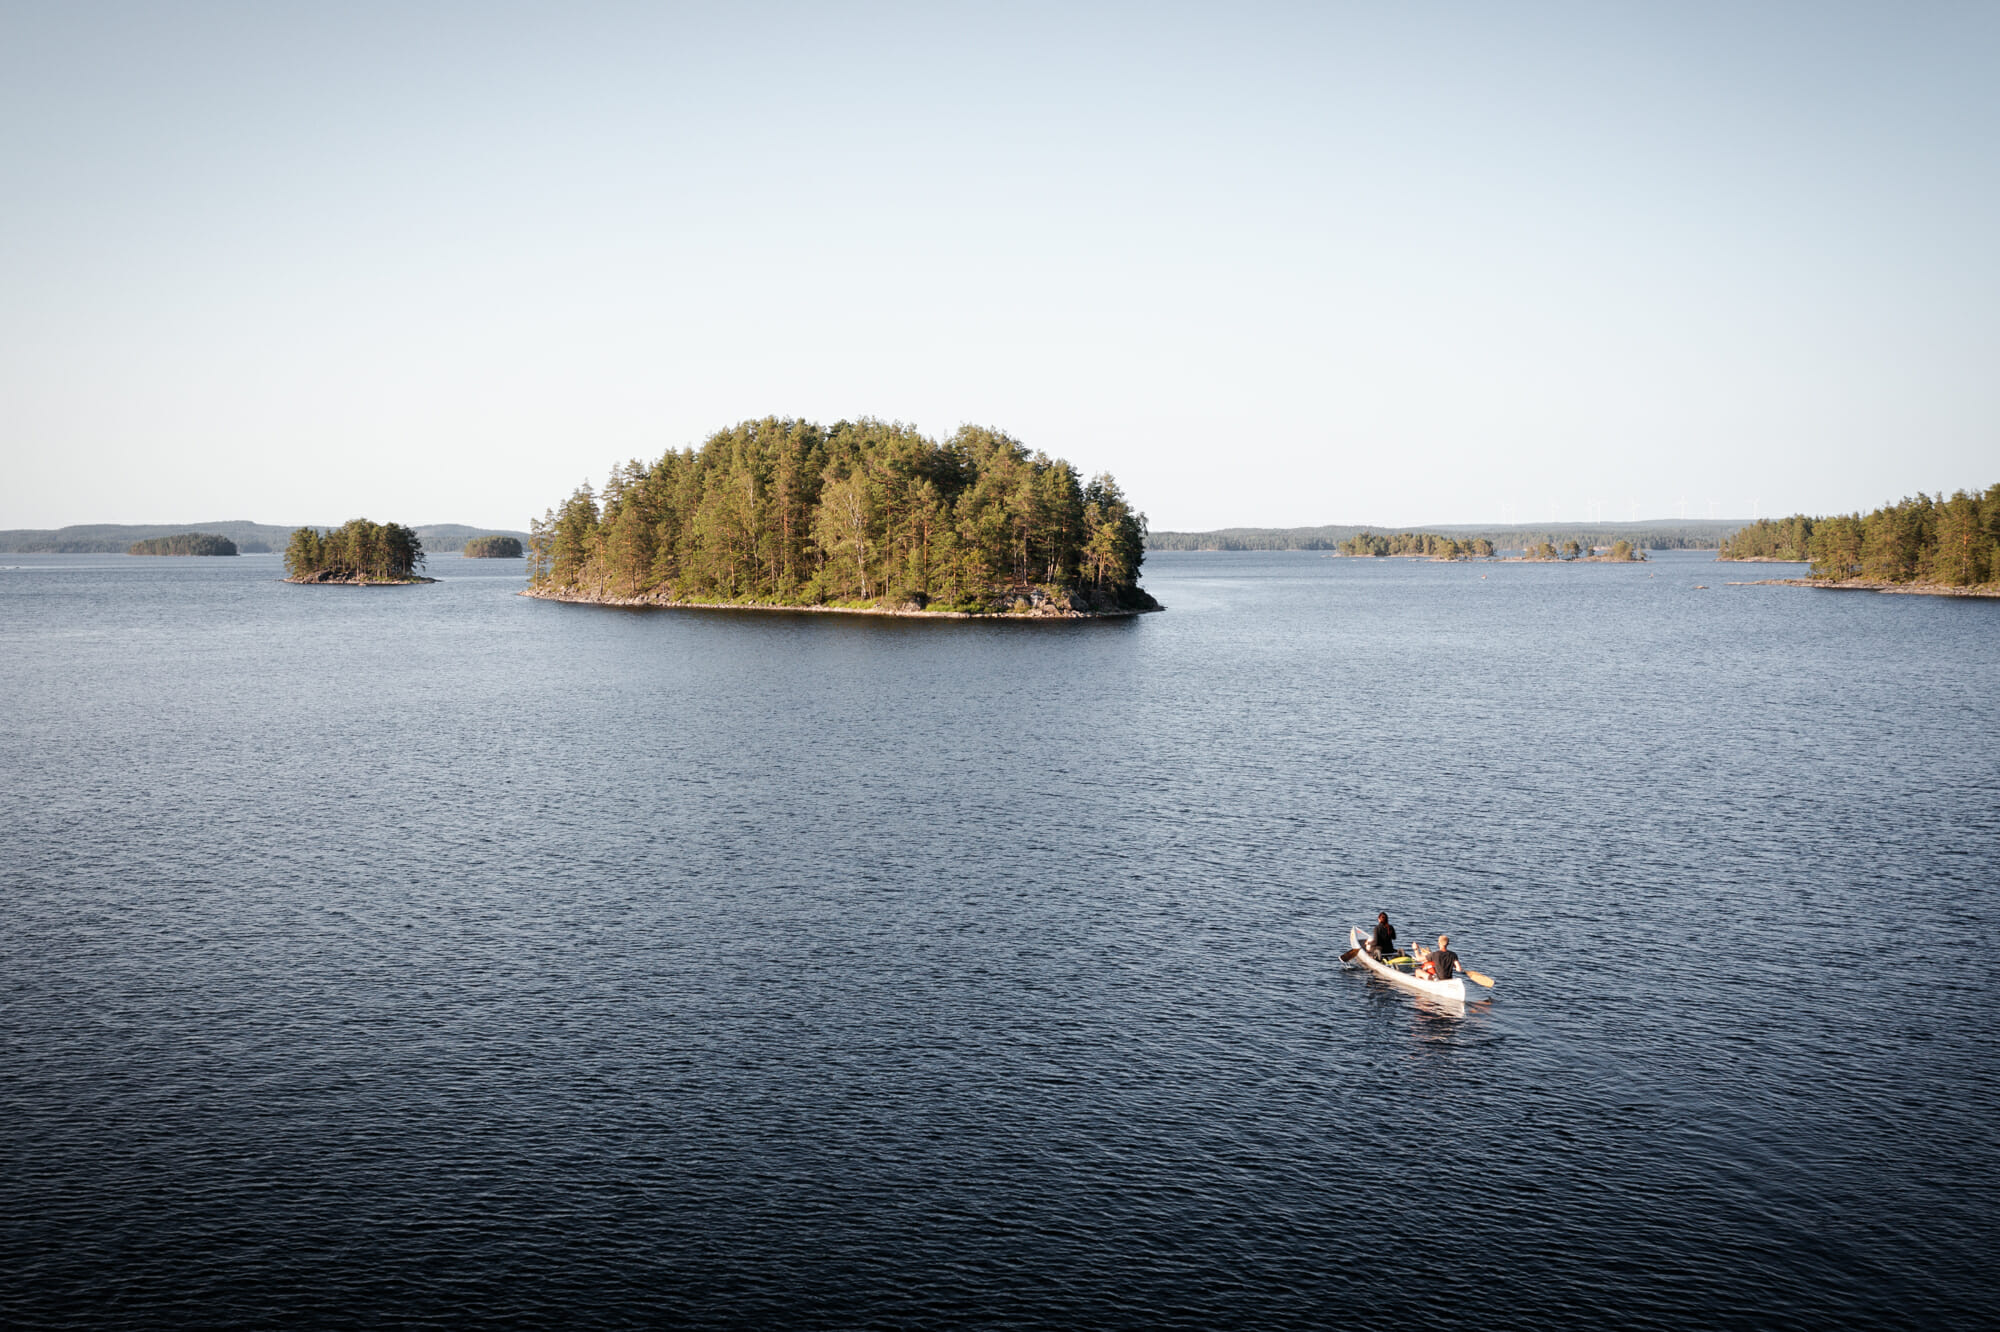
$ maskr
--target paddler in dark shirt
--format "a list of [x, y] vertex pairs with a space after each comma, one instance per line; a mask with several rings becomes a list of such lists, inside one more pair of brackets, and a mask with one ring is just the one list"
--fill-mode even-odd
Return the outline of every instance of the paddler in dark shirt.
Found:
[[1395, 937], [1396, 933], [1385, 912], [1379, 912], [1374, 928], [1371, 941], [1375, 956], [1386, 959], [1396, 953]]
[[1437, 950], [1423, 953], [1423, 964], [1433, 980], [1444, 981], [1452, 979], [1457, 975], [1458, 962], [1457, 955], [1448, 947], [1448, 935], [1439, 935]]

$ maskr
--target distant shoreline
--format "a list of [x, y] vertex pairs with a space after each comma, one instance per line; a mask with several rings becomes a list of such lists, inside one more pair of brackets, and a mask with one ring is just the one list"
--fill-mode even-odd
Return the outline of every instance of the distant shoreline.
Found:
[[[1319, 553], [1322, 559], [1359, 560], [1408, 560], [1422, 562], [1467, 564], [1503, 563], [1568, 564], [1591, 562], [1601, 563], [1642, 564], [1651, 562], [1648, 556], [1638, 554], [1625, 558], [1604, 554], [1549, 558], [1524, 555], [1457, 556], [1424, 554], [1416, 552], [1396, 552], [1380, 555], [1332, 551]], [[1212, 551], [1190, 552], [1173, 551], [1167, 553], [1290, 553], [1286, 552], [1232, 552]]]
[[528, 589], [521, 590], [517, 595], [561, 603], [649, 609], [674, 609], [850, 615], [937, 620], [947, 619], [1014, 622], [1064, 620], [1123, 619], [1166, 609], [1162, 604], [1140, 609], [1093, 610], [1087, 611], [1059, 609], [1050, 604], [1028, 611], [967, 612], [963, 611], [934, 611], [909, 607], [849, 607], [821, 605], [686, 601], [649, 597], [626, 598], [562, 594]]
[[[1826, 590], [1868, 591], [1884, 593], [1990, 599], [2000, 599], [2000, 584], [1991, 583], [1971, 586], [1962, 586], [1927, 583], [1893, 583], [1881, 580], [1854, 579], [1843, 581], [1804, 579], [1761, 579], [1727, 582], [1727, 586], [1785, 586], [1814, 588]], [[1795, 563], [1791, 561], [1763, 560], [1767, 562]]]
[[[1656, 551], [1688, 549], [1712, 550], [1751, 519], [1659, 519], [1629, 522], [1573, 522], [1422, 525], [1421, 530], [1468, 544], [1482, 538], [1498, 548], [1510, 549], [1547, 543], [1559, 546], [1569, 539], [1607, 547], [1626, 539], [1636, 548]], [[1205, 531], [1154, 530], [1146, 534], [1147, 551], [1332, 550], [1364, 533], [1390, 535], [1406, 529], [1384, 524], [1355, 525], [1337, 524], [1308, 527], [1231, 527]]]
[[[290, 534], [299, 524], [275, 525], [242, 520], [224, 520], [177, 524], [74, 524], [59, 528], [0, 529], [0, 553], [69, 554], [121, 554], [137, 541], [192, 532], [213, 533], [231, 538], [242, 555], [282, 552]], [[428, 550], [439, 552], [459, 550], [468, 539], [487, 534], [514, 537], [526, 546], [531, 533], [492, 527], [476, 527], [455, 523], [420, 524], [414, 529]]]

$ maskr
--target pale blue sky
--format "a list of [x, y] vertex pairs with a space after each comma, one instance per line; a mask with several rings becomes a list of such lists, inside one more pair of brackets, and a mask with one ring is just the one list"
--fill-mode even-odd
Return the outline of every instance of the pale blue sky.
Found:
[[1120, 478], [1158, 527], [1498, 521], [1831, 511], [2000, 478], [2000, 5], [1393, 4], [1313, 5], [17, 4], [0, 9], [0, 527], [107, 521], [402, 519], [519, 527], [582, 480], [753, 415], [901, 418], [939, 436], [970, 420]]

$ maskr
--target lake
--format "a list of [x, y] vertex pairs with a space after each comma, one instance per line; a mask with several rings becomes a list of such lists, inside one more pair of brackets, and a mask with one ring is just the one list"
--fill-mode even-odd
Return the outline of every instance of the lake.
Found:
[[[1442, 564], [1275, 554], [1151, 554], [1143, 582], [1170, 609], [1130, 621], [1015, 624], [579, 607], [520, 598], [521, 562], [434, 557], [432, 587], [291, 587], [275, 560], [0, 555], [0, 759], [9, 778], [0, 934], [0, 1322], [26, 1327], [566, 1325], [1287, 1328], [1426, 1318], [1474, 1327], [1977, 1326], [1995, 1314], [1995, 882], [2000, 880], [2000, 602], [1725, 585], [1793, 571], [1668, 552], [1640, 565]], [[1439, 1009], [1340, 964], [1347, 928], [1386, 908], [1406, 939], [1448, 933], [1465, 962], [1498, 981], [1490, 1002]]]

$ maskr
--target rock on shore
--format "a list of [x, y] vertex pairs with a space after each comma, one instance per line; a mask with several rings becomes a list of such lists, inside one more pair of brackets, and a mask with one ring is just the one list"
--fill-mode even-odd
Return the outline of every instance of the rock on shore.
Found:
[[383, 579], [369, 579], [358, 576], [341, 576], [332, 571], [320, 571], [313, 574], [283, 579], [288, 583], [305, 584], [377, 587], [402, 586], [436, 583], [438, 579], [414, 575], [405, 578]]
[[937, 619], [973, 619], [988, 620], [1125, 618], [1166, 609], [1142, 589], [1132, 588], [1123, 602], [1110, 592], [1094, 597], [1083, 589], [1052, 594], [1038, 587], [1006, 588], [1002, 608], [991, 611], [932, 610], [921, 598], [894, 602], [884, 599], [871, 606], [842, 606], [675, 599], [661, 594], [627, 598], [575, 588], [557, 589], [524, 588], [521, 595], [560, 602], [637, 608], [644, 607], [863, 615]]

